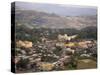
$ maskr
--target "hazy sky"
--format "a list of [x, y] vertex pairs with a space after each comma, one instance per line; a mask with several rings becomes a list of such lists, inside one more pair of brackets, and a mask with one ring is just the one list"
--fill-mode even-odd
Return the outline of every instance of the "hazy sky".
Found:
[[33, 10], [42, 11], [50, 13], [53, 13], [64, 16], [73, 16], [86, 15], [96, 15], [97, 13], [97, 8], [92, 6], [83, 6], [73, 5], [69, 5], [55, 4], [39, 3], [35, 3], [23, 2], [16, 2], [16, 7], [21, 8], [27, 10]]

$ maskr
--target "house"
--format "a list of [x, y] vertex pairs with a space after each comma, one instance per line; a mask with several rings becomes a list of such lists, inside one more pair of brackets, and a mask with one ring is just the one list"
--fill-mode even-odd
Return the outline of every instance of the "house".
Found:
[[60, 33], [58, 36], [58, 40], [61, 41], [69, 41], [76, 38], [78, 36], [76, 35], [68, 36], [67, 34], [61, 35]]
[[32, 46], [33, 45], [31, 41], [22, 41], [20, 40], [16, 42], [17, 47], [22, 47], [27, 48], [31, 48]]

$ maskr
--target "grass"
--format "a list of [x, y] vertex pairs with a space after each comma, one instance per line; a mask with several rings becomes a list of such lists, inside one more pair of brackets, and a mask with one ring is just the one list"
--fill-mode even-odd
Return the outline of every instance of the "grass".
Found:
[[87, 69], [96, 68], [97, 66], [97, 62], [93, 60], [89, 59], [80, 59], [79, 61], [78, 59], [77, 65], [77, 69]]

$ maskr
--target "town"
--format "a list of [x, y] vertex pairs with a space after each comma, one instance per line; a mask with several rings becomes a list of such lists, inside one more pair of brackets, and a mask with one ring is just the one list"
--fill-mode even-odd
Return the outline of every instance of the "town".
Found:
[[[81, 69], [90, 68], [94, 68], [96, 67], [96, 63], [97, 59], [96, 60], [97, 55], [97, 51], [96, 47], [97, 45], [97, 41], [95, 40], [78, 40], [77, 37], [79, 35], [74, 35], [70, 36], [66, 34], [63, 35], [59, 34], [55, 40], [51, 40], [47, 38], [43, 37], [40, 37], [41, 40], [36, 42], [35, 44], [30, 41], [25, 40], [25, 41], [20, 40], [16, 41], [16, 54], [15, 58], [16, 70], [20, 72], [20, 71], [24, 71], [25, 70], [34, 72], [43, 71], [61, 70], [64, 70], [69, 69], [67, 70], [74, 69]], [[89, 66], [85, 66], [85, 64], [87, 65]], [[90, 65], [88, 64], [91, 63]]]

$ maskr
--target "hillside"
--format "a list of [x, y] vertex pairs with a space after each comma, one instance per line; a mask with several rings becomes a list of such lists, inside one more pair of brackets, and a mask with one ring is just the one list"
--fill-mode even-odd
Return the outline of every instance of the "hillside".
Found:
[[16, 10], [16, 14], [15, 12], [16, 18], [16, 24], [19, 25], [26, 25], [27, 27], [34, 28], [34, 27], [41, 28], [39, 27], [48, 28], [54, 28], [58, 29], [65, 28], [74, 28], [79, 30], [86, 27], [91, 26], [96, 26], [97, 24], [96, 20], [97, 21], [96, 15], [90, 16], [64, 16], [66, 17], [62, 16], [59, 16], [55, 14], [51, 13], [53, 14], [46, 13], [44, 12], [42, 12], [31, 10], [26, 11], [28, 10]]

